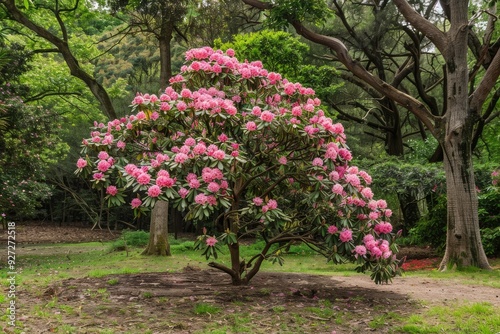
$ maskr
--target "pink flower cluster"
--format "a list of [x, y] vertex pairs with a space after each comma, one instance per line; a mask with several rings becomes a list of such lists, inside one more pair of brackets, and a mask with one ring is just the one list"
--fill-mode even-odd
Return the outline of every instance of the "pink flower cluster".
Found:
[[381, 239], [376, 240], [373, 235], [367, 234], [363, 239], [363, 243], [370, 255], [376, 259], [382, 258], [387, 259], [392, 256], [392, 251], [390, 250], [389, 241]]

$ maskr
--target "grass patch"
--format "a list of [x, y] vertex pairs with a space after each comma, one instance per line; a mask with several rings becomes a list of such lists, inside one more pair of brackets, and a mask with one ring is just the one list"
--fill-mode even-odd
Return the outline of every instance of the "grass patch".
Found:
[[120, 239], [118, 239], [111, 244], [109, 251], [111, 252], [118, 251], [122, 251], [131, 248], [144, 247], [148, 244], [149, 240], [149, 232], [143, 231], [136, 231], [126, 230], [123, 231]]
[[449, 333], [464, 334], [468, 333], [487, 334], [496, 334], [500, 332], [500, 310], [489, 303], [475, 303], [458, 306], [438, 306], [430, 308], [424, 315], [411, 315], [405, 323], [399, 330], [403, 333], [419, 334], [422, 333]]
[[193, 313], [197, 315], [202, 315], [209, 314], [211, 315], [216, 314], [220, 312], [220, 308], [215, 306], [211, 304], [205, 303], [196, 303], [193, 309]]

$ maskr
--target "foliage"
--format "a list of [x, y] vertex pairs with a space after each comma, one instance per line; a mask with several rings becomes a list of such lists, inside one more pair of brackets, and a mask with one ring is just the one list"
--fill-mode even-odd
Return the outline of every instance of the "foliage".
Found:
[[122, 232], [121, 237], [112, 243], [111, 247], [111, 251], [119, 251], [124, 249], [127, 247], [143, 247], [147, 245], [149, 241], [149, 233], [145, 231], [136, 231], [126, 230]]
[[274, 1], [270, 1], [273, 5], [266, 23], [267, 25], [278, 28], [286, 28], [289, 24], [289, 22], [297, 21], [301, 22], [305, 21], [317, 25], [324, 23], [328, 17], [331, 17], [333, 13], [328, 7], [324, 0], [276, 0]]
[[485, 228], [481, 229], [482, 242], [486, 255], [493, 257], [497, 257], [500, 256], [500, 226], [490, 228]]
[[246, 34], [241, 34], [234, 36], [232, 42], [222, 43], [220, 39], [215, 41], [214, 47], [224, 50], [233, 49], [240, 59], [245, 59], [249, 61], [254, 61], [258, 60], [262, 61], [264, 67], [270, 71], [278, 72], [284, 76], [290, 78], [297, 74], [297, 70], [303, 63], [309, 48], [306, 44], [302, 42], [296, 37], [289, 33], [281, 31], [262, 30], [262, 31]]
[[37, 209], [43, 200], [51, 195], [51, 187], [45, 183], [47, 170], [68, 152], [68, 146], [60, 140], [59, 135], [60, 129], [57, 125], [60, 117], [51, 111], [25, 105], [19, 96], [15, 95], [11, 90], [10, 84], [5, 84], [0, 89], [0, 100], [2, 104], [0, 114], [6, 121], [8, 126], [0, 138], [0, 185], [1, 189], [0, 202], [0, 211], [19, 218], [32, 217], [37, 214]]
[[413, 244], [422, 245], [428, 244], [435, 248], [439, 252], [443, 251], [446, 241], [447, 202], [446, 195], [443, 194], [437, 197], [435, 201], [435, 205], [430, 209], [428, 214], [421, 219], [409, 232], [409, 236]]
[[348, 164], [352, 157], [346, 145], [342, 126], [326, 117], [313, 90], [281, 78], [279, 74], [265, 70], [260, 62], [240, 63], [229, 49], [226, 53], [207, 48], [189, 50], [186, 55], [187, 62], [181, 73], [171, 79], [171, 84], [160, 97], [147, 94], [137, 96], [133, 102], [135, 114], [103, 124], [95, 123], [89, 139], [84, 140], [84, 157], [77, 162], [77, 173], [90, 178], [96, 188], [105, 189], [110, 205], [120, 204], [125, 190], [129, 189], [138, 195], [130, 203], [137, 215], [153, 206], [157, 200], [169, 200], [182, 211], [188, 210], [188, 218], [202, 223], [219, 213], [219, 236], [202, 235], [197, 244], [207, 257], [216, 256], [218, 245], [227, 245], [231, 253], [239, 258], [239, 239], [248, 234], [261, 236], [266, 242], [264, 249], [241, 267], [234, 263], [232, 269], [217, 263], [210, 264], [227, 272], [238, 282], [247, 282], [258, 270], [264, 258], [281, 262], [280, 248], [266, 254], [274, 244], [284, 245], [293, 240], [304, 241], [335, 263], [357, 262], [359, 271], [371, 270], [376, 283], [386, 282], [398, 273], [398, 262], [393, 254], [397, 250], [391, 224], [387, 221], [392, 214], [384, 200], [375, 200], [369, 186], [371, 178], [366, 172]]
[[403, 194], [410, 193], [416, 198], [421, 192], [424, 196], [441, 188], [445, 182], [444, 173], [440, 167], [436, 164], [404, 163], [396, 159], [389, 159], [388, 161], [375, 164], [369, 168], [370, 173], [374, 179], [373, 187], [380, 189], [382, 193], [387, 193], [394, 192]]

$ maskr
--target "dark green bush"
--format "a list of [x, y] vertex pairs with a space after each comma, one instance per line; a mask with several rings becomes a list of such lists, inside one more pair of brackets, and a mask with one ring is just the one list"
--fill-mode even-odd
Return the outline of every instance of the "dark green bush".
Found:
[[148, 244], [149, 240], [149, 232], [143, 231], [133, 231], [127, 230], [122, 233], [121, 238], [115, 241], [111, 246], [111, 251], [118, 251], [123, 250], [127, 247], [144, 247]]
[[492, 257], [496, 257], [500, 256], [500, 226], [495, 228], [487, 228], [481, 229], [481, 232], [483, 247], [487, 256]]
[[409, 238], [414, 245], [430, 245], [439, 252], [443, 251], [446, 243], [447, 202], [446, 195], [440, 195], [434, 200], [435, 205], [430, 209], [428, 214], [419, 221], [409, 232]]

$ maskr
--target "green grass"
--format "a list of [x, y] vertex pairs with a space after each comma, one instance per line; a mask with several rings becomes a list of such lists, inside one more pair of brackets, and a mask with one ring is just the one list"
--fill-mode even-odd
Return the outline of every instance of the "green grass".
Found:
[[432, 307], [422, 315], [413, 315], [398, 329], [402, 333], [409, 333], [413, 334], [428, 333], [447, 333], [466, 334], [470, 333], [481, 334], [496, 334], [500, 332], [500, 310], [489, 303], [475, 303], [458, 306], [440, 306]]
[[[16, 279], [18, 286], [22, 289], [37, 293], [43, 293], [44, 287], [67, 278], [97, 278], [106, 277], [105, 281], [109, 286], [120, 284], [119, 279], [111, 275], [118, 274], [145, 273], [152, 272], [179, 271], [188, 265], [202, 268], [208, 268], [204, 259], [199, 252], [193, 250], [193, 240], [170, 240], [173, 257], [153, 257], [141, 255], [143, 248], [129, 246], [128, 250], [108, 252], [113, 243], [95, 243], [50, 245], [56, 255], [29, 254], [20, 254], [16, 259], [16, 267], [19, 273]], [[500, 311], [490, 304], [477, 303], [470, 304], [433, 307], [426, 309], [415, 308], [415, 314], [402, 317], [395, 310], [385, 313], [375, 310], [367, 320], [367, 325], [373, 332], [385, 328], [389, 325], [398, 333], [500, 333]], [[303, 245], [293, 245], [285, 258], [284, 266], [264, 261], [261, 271], [290, 272], [342, 276], [363, 275], [355, 273], [353, 264], [333, 265]], [[348, 324], [352, 315], [348, 312], [335, 310], [330, 300], [319, 300], [317, 306], [307, 307], [299, 314], [288, 314], [286, 307], [279, 305], [272, 306], [267, 310], [276, 316], [288, 315], [293, 322], [279, 324], [281, 332], [294, 332], [305, 324], [324, 323], [326, 319], [332, 324], [344, 325]], [[456, 281], [462, 284], [473, 284], [500, 288], [500, 270], [486, 271], [473, 268], [464, 268], [443, 273], [433, 270], [407, 272], [403, 275]], [[253, 324], [255, 312], [248, 311], [244, 302], [233, 303], [238, 312], [224, 315], [224, 324], [209, 323], [200, 333], [250, 333], [256, 328]], [[63, 314], [74, 314], [79, 312], [70, 306], [60, 304], [56, 299], [47, 301], [44, 306], [37, 306], [32, 309], [33, 316], [44, 319], [54, 318], [53, 309], [57, 309]], [[193, 312], [196, 316], [221, 317], [223, 313], [218, 306], [207, 303], [193, 304]], [[259, 252], [263, 244], [259, 242], [242, 247], [242, 256], [247, 258]], [[106, 289], [88, 290], [88, 295], [97, 300], [106, 300], [110, 297]], [[169, 300], [163, 297], [157, 298], [145, 291], [141, 297], [165, 304]], [[218, 262], [230, 265], [229, 253], [222, 247], [223, 251], [219, 255]], [[59, 322], [58, 332], [71, 333], [76, 331], [70, 326]], [[256, 291], [263, 296], [270, 295], [269, 289], [262, 288]], [[494, 259], [489, 263], [496, 268], [500, 268], [500, 259]], [[0, 277], [6, 286], [6, 270], [1, 270]], [[0, 296], [0, 304], [4, 305], [7, 300], [4, 296]], [[61, 316], [57, 315], [54, 320], [58, 321]], [[99, 333], [108, 333], [104, 329]]]
[[193, 313], [197, 315], [211, 314], [210, 315], [216, 314], [220, 312], [220, 308], [211, 304], [205, 303], [198, 303], [194, 305], [193, 309]]

